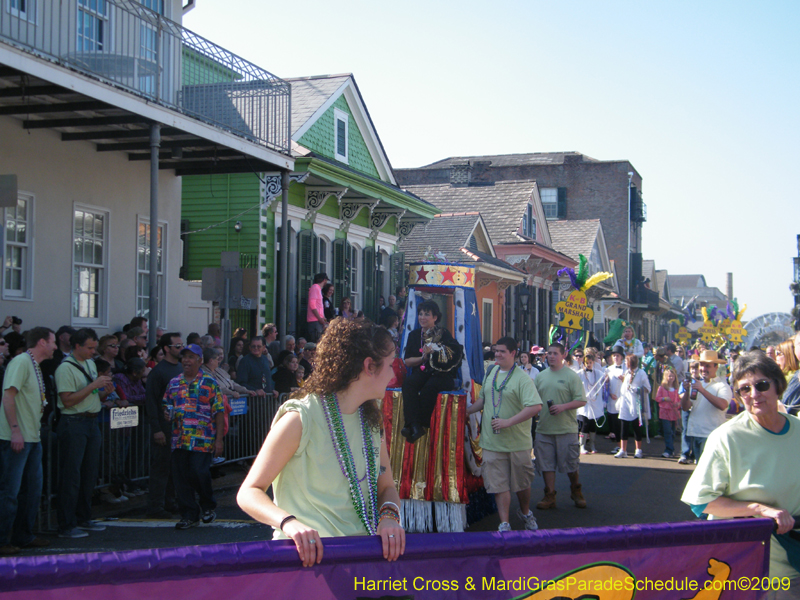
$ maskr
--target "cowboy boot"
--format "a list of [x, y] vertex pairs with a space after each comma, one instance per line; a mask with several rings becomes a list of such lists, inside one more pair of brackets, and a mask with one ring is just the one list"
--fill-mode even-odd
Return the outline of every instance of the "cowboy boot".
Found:
[[582, 484], [571, 484], [571, 498], [574, 502], [577, 508], [587, 508], [587, 503], [582, 493]]
[[545, 493], [544, 497], [536, 506], [537, 509], [542, 510], [552, 509], [556, 507], [556, 491], [553, 489], [545, 488]]

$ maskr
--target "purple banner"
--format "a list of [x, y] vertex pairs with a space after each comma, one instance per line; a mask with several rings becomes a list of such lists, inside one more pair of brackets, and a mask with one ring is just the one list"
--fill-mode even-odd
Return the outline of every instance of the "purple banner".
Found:
[[246, 543], [123, 552], [22, 557], [0, 560], [0, 600], [61, 599], [79, 600], [154, 599], [293, 599], [427, 598], [489, 600], [541, 600], [591, 598], [602, 600], [679, 600], [758, 599], [768, 587], [780, 587], [781, 582], [767, 579], [769, 538], [773, 527], [772, 520], [760, 519], [527, 532], [432, 534], [408, 535], [406, 554], [393, 564], [382, 560], [378, 537], [325, 538], [323, 563], [311, 569], [301, 569], [295, 548], [289, 541]]

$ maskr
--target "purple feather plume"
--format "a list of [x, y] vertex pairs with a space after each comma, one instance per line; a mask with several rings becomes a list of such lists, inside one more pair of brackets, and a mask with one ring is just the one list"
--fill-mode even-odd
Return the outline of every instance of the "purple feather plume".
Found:
[[565, 274], [569, 276], [572, 285], [576, 290], [580, 288], [577, 281], [576, 276], [574, 269], [566, 267], [557, 272], [557, 275], [560, 277]]

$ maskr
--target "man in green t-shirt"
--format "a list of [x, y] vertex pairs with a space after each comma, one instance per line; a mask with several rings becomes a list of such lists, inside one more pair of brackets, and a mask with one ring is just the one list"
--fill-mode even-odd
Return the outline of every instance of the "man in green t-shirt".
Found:
[[33, 530], [41, 497], [43, 477], [42, 468], [42, 448], [40, 438], [40, 420], [46, 404], [44, 382], [39, 365], [43, 360], [51, 358], [56, 348], [56, 339], [53, 331], [45, 327], [37, 327], [30, 330], [27, 335], [28, 351], [15, 357], [8, 365], [3, 382], [2, 406], [0, 406], [0, 556], [8, 556], [19, 553], [21, 548], [47, 546], [50, 542], [34, 535]]
[[112, 379], [108, 376], [98, 376], [96, 367], [92, 358], [99, 342], [94, 329], [82, 328], [71, 336], [72, 352], [56, 370], [55, 378], [61, 415], [57, 429], [60, 471], [57, 514], [59, 531], [59, 537], [74, 538], [87, 537], [87, 531], [103, 531], [106, 527], [91, 520], [92, 494], [97, 481], [102, 445], [102, 434], [99, 428], [98, 416], [102, 407], [102, 402], [113, 389]]
[[494, 494], [501, 522], [498, 530], [502, 532], [511, 530], [509, 518], [511, 491], [517, 494], [521, 510], [519, 514], [528, 530], [535, 530], [539, 528], [530, 509], [531, 485], [534, 475], [530, 454], [532, 449], [531, 428], [531, 419], [540, 412], [543, 403], [527, 372], [515, 366], [517, 343], [512, 337], [503, 337], [494, 346], [496, 364], [488, 371], [477, 399], [467, 410], [468, 415], [484, 409], [480, 441], [480, 445], [483, 450], [482, 474], [487, 492]]
[[583, 496], [579, 479], [579, 438], [576, 411], [586, 403], [584, 389], [579, 376], [564, 364], [566, 352], [564, 346], [558, 343], [554, 343], [549, 346], [547, 353], [548, 368], [537, 376], [534, 383], [541, 397], [548, 406], [548, 410], [542, 411], [537, 428], [535, 443], [535, 459], [537, 472], [542, 475], [545, 485], [545, 497], [536, 506], [541, 510], [555, 508], [555, 471], [567, 473], [571, 484], [571, 497], [577, 508], [585, 508], [588, 504]]

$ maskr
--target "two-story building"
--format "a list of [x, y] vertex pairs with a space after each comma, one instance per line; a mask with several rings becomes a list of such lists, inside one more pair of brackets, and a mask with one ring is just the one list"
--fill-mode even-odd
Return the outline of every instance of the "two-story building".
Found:
[[195, 4], [178, 0], [4, 0], [0, 6], [0, 170], [5, 191], [2, 287], [2, 313], [23, 317], [25, 328], [37, 325], [93, 326], [101, 334], [115, 330], [138, 314], [149, 317], [153, 333], [157, 326], [185, 332], [206, 327], [211, 318], [210, 306], [200, 299], [199, 286], [179, 280], [185, 257], [180, 232], [181, 176], [195, 173], [288, 172], [295, 167], [290, 151], [290, 86], [276, 76], [180, 26], [183, 14]]

